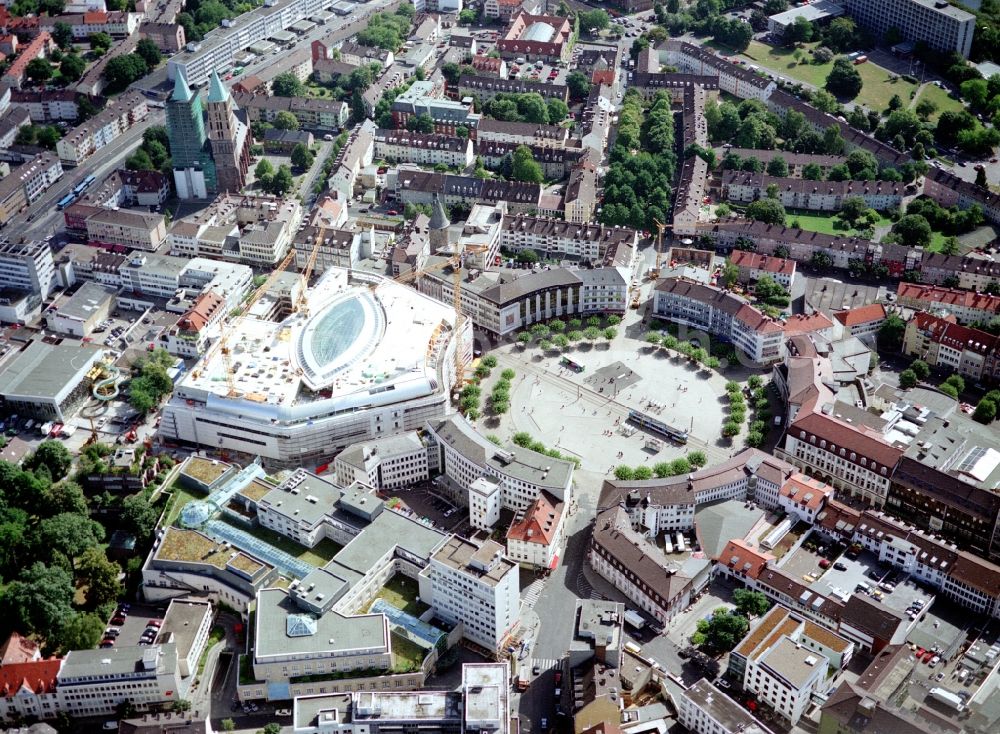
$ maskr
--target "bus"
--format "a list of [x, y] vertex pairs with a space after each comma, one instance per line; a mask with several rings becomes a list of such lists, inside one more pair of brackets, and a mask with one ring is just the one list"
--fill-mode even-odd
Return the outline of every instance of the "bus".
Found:
[[577, 373], [582, 373], [585, 369], [585, 367], [566, 357], [562, 357], [560, 361], [561, 365]]
[[57, 204], [57, 209], [61, 211], [68, 207], [75, 201], [76, 197], [75, 193], [69, 193], [61, 199], [59, 201]]
[[643, 429], [662, 435], [677, 443], [686, 444], [688, 440], [688, 433], [686, 430], [675, 428], [663, 422], [653, 418], [637, 410], [630, 410], [628, 419]]
[[73, 192], [77, 197], [84, 192], [88, 188], [93, 184], [96, 179], [94, 174], [89, 175], [75, 187], [74, 186]]

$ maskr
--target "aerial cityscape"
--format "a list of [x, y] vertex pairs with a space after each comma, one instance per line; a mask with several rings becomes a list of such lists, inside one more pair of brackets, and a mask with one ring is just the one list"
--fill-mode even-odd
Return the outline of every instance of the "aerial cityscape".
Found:
[[0, 732], [32, 734], [994, 734], [1000, 721], [1000, 1], [979, 0], [0, 0]]

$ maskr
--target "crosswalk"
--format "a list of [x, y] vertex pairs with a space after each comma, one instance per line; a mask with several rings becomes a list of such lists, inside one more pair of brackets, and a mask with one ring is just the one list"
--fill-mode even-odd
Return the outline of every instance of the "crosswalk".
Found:
[[532, 658], [530, 662], [532, 671], [537, 666], [540, 670], [540, 674], [560, 667], [560, 661], [555, 659], [546, 659]]
[[544, 583], [542, 579], [536, 579], [521, 592], [522, 603], [528, 607], [533, 607], [544, 590]]
[[578, 572], [576, 580], [578, 593], [580, 598], [585, 599], [599, 600], [605, 598], [601, 594], [595, 591], [584, 573], [582, 569]]

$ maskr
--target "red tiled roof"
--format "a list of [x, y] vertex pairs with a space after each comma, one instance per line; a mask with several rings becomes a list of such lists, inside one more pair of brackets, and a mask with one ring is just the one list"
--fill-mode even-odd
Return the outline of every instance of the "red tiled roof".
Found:
[[835, 312], [834, 317], [843, 324], [848, 327], [885, 319], [886, 313], [884, 306], [878, 303], [874, 303], [861, 307], [843, 311]]
[[789, 259], [739, 250], [734, 250], [730, 257], [731, 262], [739, 267], [744, 267], [755, 270], [762, 270], [769, 273], [778, 273], [792, 275], [795, 271], [795, 262]]
[[40, 655], [38, 644], [15, 631], [13, 631], [0, 650], [0, 665], [4, 666], [14, 664], [31, 662], [37, 659]]
[[801, 314], [796, 314], [789, 317], [785, 324], [785, 331], [788, 336], [802, 334], [806, 334], [830, 328], [832, 325], [832, 321], [819, 311], [809, 315]]
[[832, 497], [834, 489], [824, 483], [800, 473], [796, 473], [785, 482], [779, 489], [781, 496], [788, 497], [798, 503], [805, 505], [807, 509], [814, 511], [819, 509], [825, 498]]
[[523, 517], [512, 524], [507, 534], [507, 539], [549, 545], [554, 539], [563, 509], [563, 504], [542, 490], [536, 499], [527, 509]]
[[745, 574], [749, 578], [757, 579], [759, 575], [769, 563], [776, 560], [774, 556], [764, 551], [750, 547], [742, 539], [733, 539], [728, 542], [719, 557], [718, 562], [730, 568], [732, 571]]
[[934, 341], [957, 351], [970, 351], [985, 355], [996, 350], [1000, 338], [984, 331], [960, 325], [954, 322], [954, 317], [943, 318], [922, 312], [917, 315], [915, 324], [918, 329], [928, 332], [928, 336]]
[[[826, 451], [838, 452], [840, 448], [846, 449], [847, 454], [844, 458], [849, 460], [851, 451], [857, 455], [853, 463], [860, 465], [861, 458], [866, 458], [869, 462], [866, 468], [880, 473], [882, 466], [889, 472], [895, 467], [903, 451], [866, 432], [859, 427], [845, 423], [821, 413], [803, 411], [788, 429], [799, 440], [798, 432], [805, 432], [807, 441], [810, 434], [816, 436], [817, 442], [822, 439], [827, 441]], [[872, 461], [878, 468], [872, 469]]]
[[84, 13], [83, 18], [84, 24], [104, 24], [108, 22], [109, 16], [108, 12], [104, 11], [92, 11]]
[[225, 301], [212, 290], [199, 296], [192, 307], [181, 318], [178, 323], [180, 327], [188, 331], [200, 332], [210, 322], [212, 317]]
[[54, 692], [56, 685], [56, 678], [61, 666], [61, 659], [56, 658], [0, 666], [0, 691], [5, 698], [12, 697], [25, 687], [37, 694]]
[[897, 289], [897, 298], [904, 299], [959, 306], [991, 313], [1000, 314], [1000, 297], [972, 291], [945, 288], [936, 286], [900, 282]]

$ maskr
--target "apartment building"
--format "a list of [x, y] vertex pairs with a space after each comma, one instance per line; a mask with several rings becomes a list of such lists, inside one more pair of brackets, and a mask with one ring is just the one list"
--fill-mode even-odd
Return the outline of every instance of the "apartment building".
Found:
[[149, 113], [146, 97], [137, 91], [131, 91], [124, 94], [113, 101], [103, 110], [71, 130], [57, 143], [56, 151], [62, 160], [75, 165], [79, 164], [116, 139], [133, 126], [144, 120]]
[[[356, 266], [362, 253], [362, 242], [370, 240], [370, 233], [340, 228], [323, 230], [317, 226], [309, 225], [296, 232], [293, 239], [293, 246], [296, 251], [296, 267], [303, 271], [316, 251], [312, 274], [319, 276], [331, 267], [339, 267], [350, 268]], [[317, 249], [317, 238], [320, 234], [324, 235]]]
[[158, 207], [163, 205], [170, 194], [171, 189], [168, 177], [158, 171], [151, 171], [147, 170], [135, 171], [124, 169], [118, 169], [113, 175], [117, 175], [121, 183], [121, 195], [124, 204], [149, 207]]
[[514, 252], [529, 250], [536, 252], [544, 259], [570, 259], [595, 263], [602, 262], [606, 253], [623, 244], [634, 248], [638, 246], [639, 232], [630, 228], [605, 226], [598, 224], [579, 224], [550, 218], [519, 214], [503, 216], [500, 232], [500, 246]]
[[14, 144], [21, 129], [31, 123], [29, 111], [16, 105], [14, 108], [7, 111], [0, 120], [0, 147], [5, 150]]
[[[557, 269], [534, 271], [510, 271], [512, 281], [500, 282], [491, 274], [463, 271], [461, 293], [462, 311], [471, 317], [476, 326], [498, 336], [511, 334], [534, 323], [552, 318], [592, 313], [625, 313], [633, 249], [625, 247], [606, 251], [605, 263], [614, 256], [615, 266], [581, 270]], [[445, 303], [453, 303], [454, 282], [449, 273], [433, 272], [420, 279], [418, 286], [423, 293]], [[437, 263], [434, 256], [428, 259], [429, 266]], [[620, 261], [616, 258], [624, 250], [626, 254]]]
[[838, 311], [833, 314], [834, 318], [841, 326], [846, 336], [861, 338], [874, 338], [887, 318], [886, 308], [881, 303], [876, 303], [843, 311]]
[[472, 140], [471, 139], [435, 133], [427, 134], [391, 129], [379, 129], [375, 131], [374, 149], [374, 157], [392, 162], [403, 162], [431, 166], [441, 164], [451, 167], [467, 168], [474, 160]]
[[559, 553], [563, 542], [566, 507], [564, 503], [543, 491], [525, 511], [517, 516], [508, 530], [506, 538], [508, 558], [517, 563], [540, 569], [552, 569], [557, 565]]
[[695, 511], [705, 504], [727, 500], [752, 501], [769, 510], [777, 509], [780, 489], [794, 472], [794, 466], [756, 449], [745, 449], [722, 463], [694, 471], [687, 475], [660, 479], [622, 481], [614, 479], [604, 480], [597, 507], [603, 509], [619, 505], [627, 512], [633, 527], [652, 539], [665, 532], [670, 533], [695, 529]]
[[425, 115], [430, 117], [434, 123], [434, 133], [441, 135], [456, 136], [459, 128], [464, 128], [470, 137], [474, 137], [483, 115], [475, 112], [472, 100], [467, 97], [460, 100], [445, 99], [441, 85], [428, 81], [417, 81], [395, 99], [391, 107], [393, 121], [397, 128], [405, 128], [409, 118]]
[[869, 208], [881, 211], [896, 208], [902, 203], [906, 185], [900, 182], [880, 181], [816, 181], [803, 179], [774, 177], [761, 173], [731, 171], [723, 174], [722, 183], [722, 196], [731, 202], [748, 203], [767, 197], [769, 188], [776, 187], [777, 199], [786, 208], [815, 211], [839, 211], [847, 198], [860, 197]]
[[253, 265], [275, 265], [287, 254], [292, 242], [292, 235], [301, 219], [301, 206], [296, 199], [265, 196], [221, 194], [207, 208], [187, 217], [175, 221], [166, 234], [170, 252], [180, 256], [201, 256], [226, 260], [234, 260]]
[[[532, 153], [533, 159], [541, 166], [546, 179], [561, 179], [567, 177], [574, 168], [583, 158], [585, 151], [581, 148], [526, 145]], [[509, 164], [515, 151], [521, 144], [491, 140], [478, 140], [475, 149], [475, 155], [481, 157], [486, 168], [492, 170], [499, 170]]]
[[177, 645], [172, 643], [143, 646], [130, 646], [70, 651], [64, 659], [57, 677], [56, 694], [60, 711], [72, 717], [107, 716], [115, 713], [119, 704], [128, 701], [140, 712], [184, 698], [192, 680], [183, 681], [179, 667]]
[[505, 201], [510, 212], [538, 210], [543, 190], [540, 184], [477, 178], [473, 176], [456, 175], [417, 170], [401, 169], [388, 172], [386, 187], [399, 202], [432, 205], [437, 197], [446, 206], [462, 203], [470, 205], [478, 203], [494, 204]]
[[834, 488], [875, 506], [884, 506], [888, 494], [893, 470], [904, 453], [903, 449], [889, 443], [885, 437], [873, 429], [857, 424], [851, 424], [831, 414], [802, 410], [788, 428], [783, 450], [778, 453], [784, 459], [810, 473], [820, 477]]
[[370, 165], [373, 161], [375, 132], [377, 128], [372, 120], [366, 119], [352, 130], [339, 154], [327, 183], [330, 190], [346, 201], [353, 197], [358, 177], [362, 169]]
[[[699, 156], [686, 156], [682, 163], [673, 207], [674, 235], [695, 236], [700, 220], [708, 175], [708, 163]], [[682, 92], [681, 115], [682, 146], [686, 151], [691, 145], [708, 146], [708, 129], [704, 112], [707, 95], [705, 87], [693, 84], [684, 87]]]
[[61, 22], [70, 26], [73, 32], [73, 39], [78, 42], [88, 39], [91, 34], [102, 32], [116, 38], [125, 38], [137, 30], [142, 18], [142, 14], [123, 11], [94, 10], [82, 13], [69, 13], [50, 18], [44, 18], [40, 27], [50, 33], [54, 32], [56, 21]]
[[678, 721], [686, 730], [696, 734], [772, 734], [769, 730], [752, 715], [734, 700], [720, 690], [708, 680], [703, 678], [684, 691], [682, 695], [677, 699]]
[[739, 269], [739, 282], [751, 285], [765, 276], [790, 291], [796, 272], [796, 266], [795, 261], [784, 258], [770, 256], [742, 250], [734, 250], [728, 260]]
[[[514, 445], [502, 448], [487, 440], [460, 414], [428, 425], [429, 464], [432, 469], [444, 473], [457, 489], [448, 488], [457, 494], [455, 500], [472, 505], [467, 496], [476, 480], [484, 477], [496, 480], [498, 492], [492, 493], [491, 508], [485, 510], [486, 514], [499, 516], [499, 506], [517, 512], [526, 511], [542, 492], [546, 492], [558, 500], [568, 504], [572, 501], [572, 481], [574, 466], [571, 462], [554, 458]], [[477, 526], [481, 524], [481, 519], [473, 512], [472, 523]]]
[[335, 132], [343, 129], [348, 122], [350, 111], [349, 105], [342, 101], [304, 97], [277, 97], [259, 93], [233, 92], [233, 99], [238, 108], [245, 111], [249, 122], [273, 122], [279, 112], [285, 111], [294, 115], [303, 129], [321, 132]]
[[598, 193], [598, 176], [596, 168], [588, 162], [584, 162], [574, 167], [571, 171], [563, 194], [563, 216], [567, 222], [582, 224], [592, 222], [599, 202]]
[[24, 79], [26, 70], [31, 61], [37, 58], [45, 58], [56, 46], [50, 34], [43, 30], [33, 37], [22, 49], [3, 73], [2, 80], [15, 89], [19, 89]]
[[459, 97], [475, 97], [484, 102], [494, 99], [498, 94], [537, 94], [544, 99], [557, 99], [564, 102], [568, 101], [568, 89], [565, 84], [547, 83], [540, 81], [530, 81], [517, 78], [513, 79], [479, 75], [463, 74], [458, 81], [458, 91]]
[[523, 4], [523, 0], [485, 0], [483, 7], [483, 12], [485, 17], [497, 19], [508, 23], [517, 13], [521, 12]]
[[152, 40], [161, 51], [169, 55], [175, 54], [182, 50], [186, 44], [186, 38], [183, 25], [172, 22], [158, 22], [144, 21], [139, 28], [141, 38]]
[[436, 613], [445, 620], [454, 623], [462, 622], [466, 639], [491, 651], [499, 650], [520, 622], [519, 566], [504, 556], [504, 547], [489, 539], [479, 544], [457, 536], [453, 536], [431, 556], [429, 565], [420, 575], [430, 582]]
[[731, 342], [749, 359], [756, 364], [770, 364], [781, 359], [781, 348], [784, 343], [784, 329], [781, 323], [766, 316], [740, 297], [718, 288], [677, 278], [664, 278], [655, 285], [653, 311], [656, 316], [702, 330]]
[[1000, 353], [997, 348], [1000, 341], [997, 336], [984, 331], [956, 324], [954, 316], [941, 317], [920, 311], [907, 323], [902, 348], [903, 353], [923, 360], [930, 366], [959, 374], [971, 380], [978, 381], [984, 378], [993, 379], [1000, 375]]
[[800, 473], [795, 473], [784, 482], [779, 489], [777, 500], [777, 506], [788, 515], [792, 515], [813, 525], [817, 516], [823, 509], [828, 501], [833, 499], [834, 492], [833, 488], [816, 479], [812, 478]]
[[661, 63], [676, 67], [681, 71], [686, 73], [718, 77], [719, 88], [742, 99], [757, 99], [763, 101], [777, 88], [774, 82], [757, 75], [744, 66], [735, 65], [706, 48], [689, 42], [670, 39], [659, 50]]
[[87, 236], [90, 243], [97, 246], [120, 246], [130, 249], [154, 252], [166, 242], [167, 233], [164, 215], [124, 209], [103, 209], [87, 218]]
[[344, 487], [357, 482], [381, 491], [409, 486], [428, 479], [428, 446], [417, 431], [353, 444], [336, 456], [333, 467], [338, 483]]
[[476, 142], [504, 142], [516, 144], [557, 147], [565, 147], [568, 139], [568, 129], [559, 126], [536, 124], [537, 123], [503, 121], [490, 118], [485, 118], [479, 121], [476, 131]]
[[25, 108], [35, 124], [68, 121], [75, 122], [80, 115], [80, 109], [76, 102], [79, 93], [72, 89], [54, 89], [43, 92], [34, 92], [17, 89], [12, 89], [10, 93], [10, 101], [12, 105]]
[[791, 725], [795, 725], [804, 714], [812, 699], [827, 693], [826, 677], [827, 669], [826, 658], [805, 648], [786, 636], [782, 636], [768, 648], [756, 651], [748, 657], [744, 684], [745, 689], [754, 693], [758, 699], [768, 704], [780, 716]]
[[808, 165], [815, 165], [819, 167], [822, 178], [826, 179], [830, 169], [846, 162], [847, 157], [842, 155], [832, 155], [805, 153], [797, 153], [789, 151], [729, 147], [724, 153], [736, 156], [741, 160], [753, 158], [761, 162], [765, 168], [774, 158], [779, 158], [785, 162], [788, 168], [788, 177], [795, 178], [803, 178], [803, 170]]
[[598, 513], [587, 555], [591, 568], [627, 597], [629, 601], [647, 613], [661, 625], [665, 625], [690, 605], [692, 598], [710, 582], [711, 564], [707, 559], [688, 559], [681, 565], [667, 560], [661, 550], [643, 535], [633, 529], [628, 513], [621, 507], [615, 506]]
[[189, 309], [179, 318], [175, 324], [160, 336], [161, 344], [170, 353], [183, 358], [198, 358], [204, 354], [213, 336], [218, 336], [222, 319], [225, 314], [225, 299], [212, 290], [199, 295]]
[[62, 162], [55, 156], [49, 153], [41, 153], [12, 170], [0, 180], [0, 225], [5, 225], [32, 203], [61, 178], [63, 174]]
[[53, 288], [55, 277], [55, 267], [52, 252], [48, 243], [40, 240], [33, 240], [21, 243], [13, 243], [9, 241], [0, 241], [0, 286], [14, 290], [38, 295], [41, 300], [47, 298]]
[[970, 55], [976, 20], [973, 14], [941, 0], [844, 0], [843, 4], [857, 23], [879, 36], [883, 36], [891, 29], [897, 29], [907, 41], [924, 43], [932, 49], [945, 54], [955, 52], [966, 58]]

